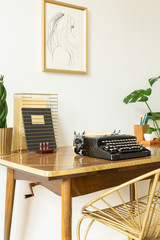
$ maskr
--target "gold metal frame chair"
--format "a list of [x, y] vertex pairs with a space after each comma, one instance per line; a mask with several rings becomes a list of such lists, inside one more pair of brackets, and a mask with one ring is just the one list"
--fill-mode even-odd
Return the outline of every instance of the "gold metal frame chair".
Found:
[[[99, 196], [88, 203], [82, 208], [82, 213], [83, 215], [80, 219], [77, 225], [77, 240], [80, 240], [80, 229], [82, 221], [86, 218], [92, 219], [86, 231], [84, 239], [86, 240], [88, 232], [95, 220], [110, 227], [120, 232], [128, 237], [128, 239], [133, 239], [137, 240], [146, 239], [160, 239], [160, 190], [159, 181], [160, 169], [158, 169], [149, 173], [148, 173], [129, 181], [114, 188]], [[134, 184], [135, 190], [135, 200], [131, 201], [125, 202], [124, 198], [120, 192], [124, 187], [132, 185], [130, 184]], [[142, 197], [142, 191], [138, 190], [138, 182], [146, 179], [152, 179], [152, 183], [149, 187], [149, 194], [147, 193]], [[116, 194], [121, 202], [121, 204], [115, 206], [114, 207], [112, 203], [113, 201], [111, 197], [112, 194]]]

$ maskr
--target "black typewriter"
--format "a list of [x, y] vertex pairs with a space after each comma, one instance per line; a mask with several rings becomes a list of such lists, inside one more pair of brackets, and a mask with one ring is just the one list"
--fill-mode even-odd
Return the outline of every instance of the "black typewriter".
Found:
[[85, 133], [81, 134], [78, 134], [74, 133], [74, 139], [73, 144], [75, 153], [84, 156], [106, 159], [111, 160], [119, 160], [133, 158], [137, 158], [141, 157], [150, 156], [151, 154], [150, 150], [149, 150], [143, 146], [138, 142], [137, 141], [135, 136], [128, 135], [112, 134], [108, 136], [109, 135], [104, 135], [86, 136]]

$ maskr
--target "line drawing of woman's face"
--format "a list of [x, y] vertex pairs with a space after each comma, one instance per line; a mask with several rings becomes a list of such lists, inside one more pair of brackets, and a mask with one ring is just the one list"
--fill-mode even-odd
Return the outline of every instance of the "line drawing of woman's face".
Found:
[[47, 43], [48, 50], [52, 57], [52, 61], [55, 61], [55, 52], [56, 52], [61, 49], [62, 50], [63, 49], [67, 55], [67, 64], [70, 65], [74, 65], [77, 55], [77, 50], [76, 37], [74, 34], [75, 22], [73, 17], [62, 12], [58, 12], [60, 13], [56, 13], [53, 17], [51, 17], [48, 24], [48, 28]]

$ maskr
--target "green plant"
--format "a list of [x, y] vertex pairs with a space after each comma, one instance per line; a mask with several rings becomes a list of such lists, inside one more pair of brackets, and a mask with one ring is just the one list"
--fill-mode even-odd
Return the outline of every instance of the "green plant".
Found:
[[[160, 112], [153, 112], [150, 107], [148, 103], [149, 97], [150, 96], [152, 92], [152, 88], [147, 88], [146, 90], [142, 89], [138, 90], [136, 90], [131, 93], [126, 97], [123, 100], [124, 103], [126, 104], [130, 103], [143, 102], [145, 103], [149, 111], [149, 113], [147, 114], [149, 118], [153, 120], [153, 123], [154, 127], [149, 129], [152, 129], [152, 133], [154, 130], [159, 138], [160, 138], [160, 129], [157, 122], [160, 118]], [[152, 87], [154, 83], [158, 81], [160, 78], [160, 76], [153, 78], [151, 78], [148, 80], [151, 87]]]
[[0, 128], [7, 128], [7, 123], [6, 119], [8, 111], [8, 109], [6, 101], [6, 97], [7, 93], [5, 88], [3, 84], [4, 83], [3, 81], [4, 77], [2, 74], [0, 77]]
[[152, 132], [156, 131], [153, 129], [155, 128], [150, 127], [148, 128], [146, 133], [151, 134], [152, 134]]

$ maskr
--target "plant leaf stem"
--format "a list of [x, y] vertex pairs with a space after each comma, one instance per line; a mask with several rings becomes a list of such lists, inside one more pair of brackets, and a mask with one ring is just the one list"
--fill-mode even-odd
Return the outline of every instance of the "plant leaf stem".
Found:
[[155, 125], [156, 131], [159, 138], [160, 136], [160, 131], [158, 130], [160, 130], [157, 122], [151, 109], [148, 103], [147, 102], [146, 100], [145, 102], [152, 116], [154, 125]]

